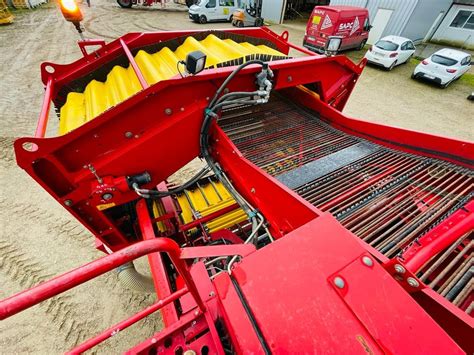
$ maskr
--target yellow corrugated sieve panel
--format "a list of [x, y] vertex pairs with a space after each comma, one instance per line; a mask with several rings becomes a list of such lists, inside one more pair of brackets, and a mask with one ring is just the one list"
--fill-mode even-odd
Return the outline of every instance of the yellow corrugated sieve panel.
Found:
[[240, 45], [233, 46], [226, 42], [220, 39], [214, 35], [209, 35], [201, 42], [205, 47], [207, 49], [215, 55], [219, 59], [218, 63], [240, 58], [247, 55], [248, 53], [241, 49]]
[[167, 78], [160, 72], [159, 66], [154, 57], [154, 56], [142, 50], [140, 50], [135, 57], [136, 62], [140, 69], [147, 83], [150, 85]]
[[109, 107], [106, 94], [105, 96], [106, 87], [104, 83], [93, 80], [87, 86], [84, 92], [85, 108], [85, 120], [88, 121], [96, 117], [104, 111]]
[[[169, 79], [178, 74], [176, 65], [179, 60], [184, 60], [189, 52], [200, 50], [207, 55], [207, 67], [208, 67], [252, 54], [265, 54], [279, 56], [283, 54], [265, 45], [255, 46], [247, 42], [238, 43], [230, 39], [222, 40], [212, 34], [201, 41], [197, 41], [194, 37], [189, 37], [174, 52], [166, 47], [153, 55], [141, 50], [136, 54], [135, 59], [146, 80], [150, 84]], [[138, 92], [142, 89], [139, 81], [131, 66], [126, 69], [116, 65], [107, 76], [107, 80], [103, 83], [93, 80], [87, 85], [83, 94], [77, 93], [69, 94], [65, 103], [60, 111], [61, 122], [59, 134], [63, 135], [96, 117], [109, 108], [118, 104]], [[80, 108], [80, 101], [84, 107]]]
[[59, 134], [62, 135], [82, 125], [85, 121], [85, 110], [84, 95], [80, 93], [70, 92], [67, 97], [67, 103], [60, 109], [60, 113]]

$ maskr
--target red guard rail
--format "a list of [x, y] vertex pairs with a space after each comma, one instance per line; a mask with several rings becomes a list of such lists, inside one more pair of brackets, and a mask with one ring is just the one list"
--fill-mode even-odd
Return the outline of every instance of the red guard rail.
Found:
[[[77, 286], [114, 269], [121, 265], [151, 253], [166, 252], [169, 256], [175, 267], [185, 282], [185, 286], [125, 320], [118, 323], [92, 338], [86, 341], [70, 351], [69, 354], [78, 354], [88, 350], [122, 330], [173, 302], [190, 292], [200, 310], [190, 314], [194, 319], [204, 313], [207, 320], [206, 308], [184, 260], [202, 257], [212, 257], [226, 255], [238, 255], [245, 256], [255, 251], [255, 246], [250, 244], [198, 247], [194, 247], [181, 249], [176, 242], [168, 238], [156, 238], [137, 243], [82, 266], [27, 290], [0, 301], [0, 320], [5, 319], [50, 298]], [[188, 314], [172, 325], [178, 327], [191, 321]]]
[[181, 250], [177, 243], [168, 238], [160, 238], [156, 239], [139, 242], [114, 253], [91, 262], [30, 289], [23, 291], [0, 302], [0, 321], [37, 304], [45, 300], [77, 286], [81, 284], [138, 258], [154, 252], [166, 252], [170, 257], [177, 270], [184, 280], [188, 290], [194, 298], [200, 310], [204, 312], [206, 308], [199, 294], [196, 286], [184, 262], [181, 258]]

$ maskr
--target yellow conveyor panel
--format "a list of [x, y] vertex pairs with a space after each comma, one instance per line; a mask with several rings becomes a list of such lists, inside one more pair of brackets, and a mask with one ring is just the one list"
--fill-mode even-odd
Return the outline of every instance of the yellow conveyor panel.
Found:
[[[189, 223], [198, 218], [203, 217], [229, 206], [235, 204], [235, 201], [224, 186], [219, 181], [213, 181], [209, 179], [209, 182], [196, 186], [196, 188], [191, 190], [187, 190], [182, 194], [178, 195], [177, 199], [182, 211], [181, 215], [181, 219], [184, 224]], [[245, 213], [242, 209], [238, 208], [229, 212], [206, 223], [206, 226], [211, 233], [221, 229], [228, 228], [248, 219]]]
[[[276, 56], [284, 56], [284, 54], [264, 45], [253, 45], [247, 42], [238, 43], [230, 39], [222, 40], [210, 33], [205, 39], [199, 41], [192, 37], [188, 37], [174, 52], [167, 47], [163, 48], [156, 53], [150, 54], [142, 50], [137, 53], [135, 60], [147, 83], [151, 85], [163, 80], [169, 79], [178, 74], [177, 62], [185, 59], [188, 53], [199, 50], [207, 55], [206, 67], [212, 67], [218, 64], [255, 54], [260, 54]], [[105, 82], [93, 80], [87, 85], [83, 93], [72, 92], [67, 95], [66, 103], [60, 108], [60, 117], [59, 134], [63, 135], [93, 119], [105, 111], [132, 96], [142, 89], [139, 81], [131, 65], [127, 68], [116, 66], [110, 71]]]

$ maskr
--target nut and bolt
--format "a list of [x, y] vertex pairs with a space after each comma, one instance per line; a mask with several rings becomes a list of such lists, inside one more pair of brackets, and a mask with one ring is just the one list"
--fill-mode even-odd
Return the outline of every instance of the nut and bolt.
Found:
[[214, 291], [211, 291], [209, 295], [210, 297], [214, 297], [215, 295]]
[[412, 277], [408, 277], [407, 279], [407, 283], [411, 286], [415, 288], [419, 286], [419, 282], [414, 278]]
[[371, 267], [373, 266], [373, 262], [371, 258], [367, 256], [363, 256], [365, 257], [362, 257], [362, 261], [366, 266]]
[[72, 206], [72, 200], [68, 199], [64, 201], [64, 204], [67, 206]]
[[344, 280], [340, 277], [335, 277], [334, 282], [335, 286], [341, 289], [344, 288], [345, 284]]
[[133, 133], [129, 131], [128, 131], [126, 132], [125, 133], [125, 137], [129, 139], [133, 137]]
[[111, 199], [113, 198], [113, 194], [109, 193], [106, 193], [102, 195], [103, 200], [107, 200], [106, 201]]
[[166, 108], [168, 109], [165, 109], [165, 114], [167, 115], [171, 115], [172, 114], [172, 110], [170, 108]]
[[406, 272], [405, 268], [401, 265], [400, 264], [396, 264], [394, 267], [395, 271], [400, 274], [402, 274]]

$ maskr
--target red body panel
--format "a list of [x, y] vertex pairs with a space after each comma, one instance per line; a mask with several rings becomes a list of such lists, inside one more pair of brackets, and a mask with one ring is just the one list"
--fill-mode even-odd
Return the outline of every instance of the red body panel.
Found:
[[[263, 246], [246, 243], [227, 228], [209, 237], [201, 224], [222, 211], [184, 225], [176, 223], [177, 209], [171, 197], [161, 199], [166, 215], [156, 218], [150, 212], [150, 204], [128, 188], [127, 176], [148, 172], [152, 180], [143, 187], [166, 191], [164, 180], [199, 154], [199, 138], [204, 112], [209, 100], [234, 68], [230, 67], [206, 70], [198, 75], [171, 79], [152, 85], [64, 136], [44, 138], [51, 100], [59, 107], [64, 101], [64, 88], [116, 60], [130, 59], [139, 48], [193, 33], [184, 31], [127, 35], [68, 65], [44, 64], [42, 74], [47, 90], [35, 138], [20, 138], [14, 143], [18, 164], [96, 236], [100, 250], [113, 250], [112, 254], [22, 293], [0, 302], [0, 317], [4, 318], [91, 279], [139, 256], [148, 255], [157, 293], [161, 301], [98, 335], [75, 350], [81, 351], [89, 348], [158, 309], [163, 309], [165, 329], [130, 350], [131, 354], [177, 354], [187, 350], [220, 354], [229, 349], [238, 353], [263, 353], [265, 349], [277, 353], [433, 353], [454, 354], [472, 351], [472, 318], [423, 283], [414, 273], [416, 268], [437, 253], [459, 235], [472, 229], [472, 201], [464, 211], [456, 212], [406, 250], [407, 264], [402, 274], [396, 270], [404, 261], [397, 258], [390, 259], [350, 232], [332, 215], [313, 205], [244, 156], [222, 128], [213, 123], [210, 135], [211, 154], [239, 193], [264, 216], [267, 238], [274, 241]], [[320, 115], [320, 119], [341, 131], [398, 151], [443, 160], [471, 170], [474, 165], [474, 144], [350, 118], [341, 113], [366, 62], [355, 64], [346, 58], [310, 55], [302, 58], [279, 60], [269, 63], [274, 74], [273, 87], [279, 94]], [[283, 53], [297, 47], [288, 43], [286, 34], [280, 36], [264, 29], [233, 29], [228, 32], [269, 40]], [[260, 66], [244, 68], [229, 84], [229, 91], [253, 91]], [[210, 258], [219, 257], [228, 262], [229, 257], [240, 256], [229, 273], [211, 274], [204, 264]], [[232, 245], [195, 244], [183, 233], [194, 228], [204, 229], [202, 238], [214, 242], [224, 238], [232, 241]], [[110, 209], [103, 207], [106, 202], [130, 209], [133, 233], [123, 227], [123, 221]], [[344, 192], [353, 194], [391, 173], [391, 168]], [[154, 227], [159, 218], [171, 226], [165, 235]], [[111, 200], [101, 200], [104, 190], [114, 194]], [[54, 74], [45, 70], [47, 66], [54, 68]], [[170, 260], [158, 252], [168, 252]]]
[[[435, 324], [422, 308], [414, 303], [399, 285], [395, 284], [382, 267], [375, 263], [369, 267], [362, 262], [363, 256], [370, 257], [351, 234], [341, 227], [330, 214], [325, 214], [295, 230], [283, 238], [243, 260], [232, 274], [237, 281], [271, 351], [275, 353], [337, 353], [380, 354], [393, 353], [402, 354], [425, 353], [463, 353], [439, 326]], [[240, 310], [235, 308], [232, 299], [228, 300], [233, 288], [228, 275], [221, 276], [228, 281], [219, 280], [217, 287], [230, 321], [228, 326], [235, 327], [237, 341], [242, 343], [240, 348], [253, 351], [247, 338], [238, 334], [244, 326]], [[339, 288], [333, 283], [336, 276], [345, 280], [344, 288]], [[360, 302], [364, 297], [370, 297], [371, 302]], [[396, 328], [397, 338], [392, 336]]]

